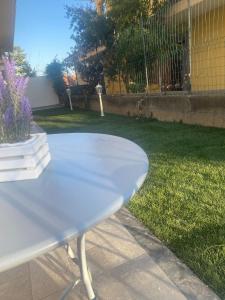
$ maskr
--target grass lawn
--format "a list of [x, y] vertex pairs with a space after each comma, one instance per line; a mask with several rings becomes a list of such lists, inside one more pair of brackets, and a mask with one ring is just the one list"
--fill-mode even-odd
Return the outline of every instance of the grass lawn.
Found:
[[140, 120], [108, 114], [105, 118], [101, 118], [95, 112], [76, 111], [72, 113], [65, 109], [58, 109], [36, 112], [35, 120], [49, 133], [74, 132], [90, 132], [107, 133], [125, 137], [139, 144], [148, 154], [150, 161], [150, 171], [144, 186], [136, 196], [130, 205], [130, 211], [140, 220], [158, 237], [205, 282], [216, 291], [221, 298], [225, 300], [225, 130], [154, 121], [150, 120]]

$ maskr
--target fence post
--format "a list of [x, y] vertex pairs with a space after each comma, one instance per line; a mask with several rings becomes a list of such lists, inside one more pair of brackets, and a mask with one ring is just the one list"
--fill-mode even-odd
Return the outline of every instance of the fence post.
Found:
[[192, 24], [191, 5], [191, 0], [187, 0], [188, 2], [188, 43], [189, 59], [189, 76], [190, 90], [191, 92], [192, 76]]
[[147, 95], [149, 92], [149, 86], [148, 71], [147, 64], [146, 49], [145, 41], [144, 36], [144, 32], [143, 19], [141, 15], [141, 17], [140, 21], [141, 19], [140, 25], [141, 23], [141, 31], [143, 46], [144, 59], [145, 67], [146, 84], [147, 86]]
[[161, 65], [158, 59], [157, 61], [158, 74], [159, 80], [160, 94], [162, 94], [162, 80], [161, 69]]

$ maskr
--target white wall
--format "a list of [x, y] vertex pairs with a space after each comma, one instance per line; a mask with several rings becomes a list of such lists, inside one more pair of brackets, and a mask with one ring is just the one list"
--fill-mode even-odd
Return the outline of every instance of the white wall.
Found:
[[32, 108], [36, 108], [50, 106], [59, 104], [59, 100], [58, 97], [53, 89], [51, 82], [45, 77], [47, 76], [40, 76], [38, 77], [30, 78], [28, 85], [26, 94], [29, 98]]

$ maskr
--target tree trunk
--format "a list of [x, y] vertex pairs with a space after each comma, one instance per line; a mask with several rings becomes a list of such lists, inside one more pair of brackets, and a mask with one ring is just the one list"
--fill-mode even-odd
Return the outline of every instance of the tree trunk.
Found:
[[95, 0], [96, 8], [98, 15], [102, 15], [103, 11], [103, 1], [105, 0]]

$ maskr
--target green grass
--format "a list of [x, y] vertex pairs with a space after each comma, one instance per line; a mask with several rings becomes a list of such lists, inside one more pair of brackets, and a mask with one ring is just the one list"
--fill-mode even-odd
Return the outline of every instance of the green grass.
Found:
[[108, 114], [105, 118], [101, 118], [94, 112], [75, 111], [71, 113], [64, 109], [56, 109], [40, 112], [36, 112], [35, 117], [38, 123], [50, 133], [67, 132], [92, 132], [107, 133], [125, 137], [138, 143], [148, 154], [150, 161], [150, 172], [143, 187], [130, 204], [130, 211], [140, 220], [158, 237], [205, 282], [216, 291], [221, 298], [225, 299], [225, 165], [225, 130], [221, 129], [209, 128], [148, 120], [140, 120]]

